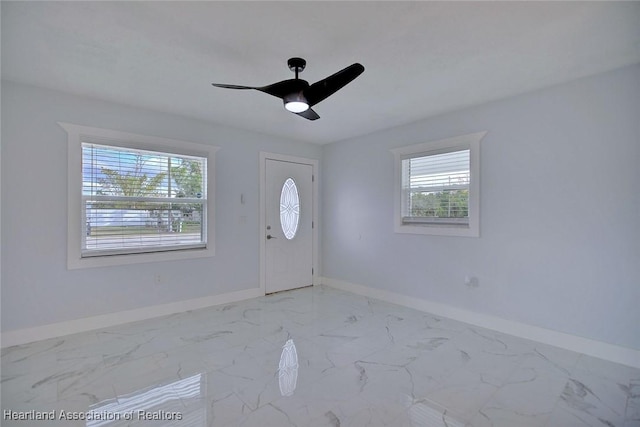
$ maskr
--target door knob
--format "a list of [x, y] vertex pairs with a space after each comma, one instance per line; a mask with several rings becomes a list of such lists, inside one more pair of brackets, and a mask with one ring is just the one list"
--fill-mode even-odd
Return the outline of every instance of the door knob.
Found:
[[265, 237], [269, 240], [272, 239], [276, 239], [276, 237], [269, 235], [268, 235]]

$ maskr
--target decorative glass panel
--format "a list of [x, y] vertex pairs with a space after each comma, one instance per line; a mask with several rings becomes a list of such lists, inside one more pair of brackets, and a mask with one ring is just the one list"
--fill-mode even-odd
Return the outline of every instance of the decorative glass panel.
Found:
[[283, 232], [286, 238], [290, 240], [294, 238], [296, 234], [298, 226], [300, 211], [299, 199], [297, 187], [293, 179], [291, 178], [287, 178], [282, 187], [280, 201], [280, 221]]

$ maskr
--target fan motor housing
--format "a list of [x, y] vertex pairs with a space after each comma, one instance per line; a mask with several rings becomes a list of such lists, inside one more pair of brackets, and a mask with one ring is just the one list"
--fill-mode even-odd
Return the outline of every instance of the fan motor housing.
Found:
[[301, 72], [305, 69], [306, 65], [306, 61], [303, 58], [295, 57], [294, 58], [290, 58], [287, 63], [290, 70], [297, 73]]

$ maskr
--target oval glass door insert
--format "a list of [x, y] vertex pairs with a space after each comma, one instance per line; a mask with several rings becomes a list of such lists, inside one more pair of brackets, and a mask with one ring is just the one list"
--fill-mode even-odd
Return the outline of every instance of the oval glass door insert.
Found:
[[290, 240], [295, 237], [298, 227], [300, 211], [299, 197], [297, 187], [294, 180], [291, 178], [287, 178], [284, 183], [281, 191], [280, 204], [280, 221], [283, 232], [286, 238]]

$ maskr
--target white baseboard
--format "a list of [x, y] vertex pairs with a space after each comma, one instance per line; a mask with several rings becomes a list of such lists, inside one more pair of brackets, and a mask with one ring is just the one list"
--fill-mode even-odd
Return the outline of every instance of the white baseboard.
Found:
[[217, 305], [226, 304], [247, 299], [264, 296], [264, 290], [260, 288], [255, 288], [182, 301], [107, 314], [29, 328], [4, 332], [0, 336], [0, 346], [3, 348], [61, 336], [109, 327], [131, 322], [143, 320]]
[[319, 281], [326, 286], [400, 305], [489, 329], [573, 351], [617, 363], [640, 368], [640, 350], [631, 349], [573, 335], [483, 314], [396, 293], [325, 277], [321, 277]]

